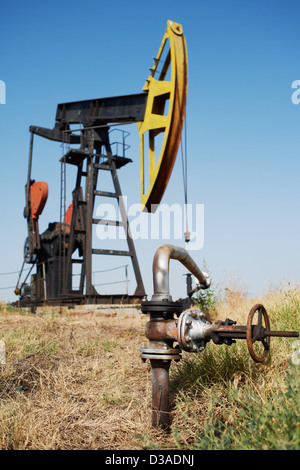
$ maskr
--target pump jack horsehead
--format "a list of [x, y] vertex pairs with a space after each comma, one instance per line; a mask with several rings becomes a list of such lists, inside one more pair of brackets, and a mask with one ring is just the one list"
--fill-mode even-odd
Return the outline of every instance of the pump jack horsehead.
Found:
[[[110, 139], [110, 127], [119, 124], [137, 123], [140, 139], [140, 161], [141, 210], [155, 211], [162, 198], [170, 178], [180, 142], [185, 113], [187, 90], [187, 56], [185, 39], [181, 25], [172, 21], [168, 21], [166, 31], [153, 66], [141, 93], [130, 95], [59, 104], [57, 108], [55, 125], [53, 129], [30, 126], [31, 135], [24, 216], [27, 220], [28, 234], [24, 249], [24, 262], [36, 267], [36, 273], [31, 277], [31, 286], [18, 283], [15, 292], [22, 302], [37, 305], [45, 303], [50, 304], [85, 303], [140, 303], [145, 295], [144, 286], [123, 200], [117, 171], [132, 160], [124, 156], [125, 145], [123, 140], [123, 155], [113, 155]], [[71, 148], [61, 159], [62, 187], [66, 165], [77, 166], [77, 176], [72, 203], [65, 214], [61, 196], [61, 221], [50, 223], [45, 233], [39, 234], [38, 220], [47, 200], [48, 186], [46, 182], [36, 182], [31, 179], [31, 171], [34, 135], [66, 144]], [[107, 297], [98, 293], [92, 282], [92, 255], [108, 255], [127, 256], [131, 258], [137, 286], [133, 296], [116, 295]], [[106, 224], [124, 227], [127, 237], [128, 251], [113, 249], [97, 249], [92, 247], [92, 232], [93, 224]], [[117, 198], [122, 221], [97, 219], [94, 215], [95, 201], [97, 196]], [[102, 171], [111, 172], [115, 192], [102, 191], [97, 187], [98, 175]], [[78, 291], [72, 288], [72, 267], [74, 263], [81, 264], [80, 282]], [[75, 125], [80, 128], [79, 134], [70, 128]], [[73, 256], [77, 249], [79, 258]]]

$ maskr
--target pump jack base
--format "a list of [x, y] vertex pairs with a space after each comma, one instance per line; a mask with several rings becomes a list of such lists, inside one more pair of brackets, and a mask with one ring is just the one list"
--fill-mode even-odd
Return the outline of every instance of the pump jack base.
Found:
[[17, 307], [24, 308], [28, 307], [34, 309], [35, 307], [52, 306], [58, 306], [75, 307], [78, 305], [92, 305], [96, 304], [115, 305], [140, 305], [143, 300], [146, 296], [119, 294], [117, 295], [109, 295], [77, 296], [65, 298], [52, 299], [35, 301], [27, 297], [23, 297], [18, 301], [14, 302], [12, 305]]

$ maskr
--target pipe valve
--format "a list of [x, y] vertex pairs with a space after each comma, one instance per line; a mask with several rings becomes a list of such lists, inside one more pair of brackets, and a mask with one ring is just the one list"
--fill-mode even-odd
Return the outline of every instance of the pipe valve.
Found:
[[212, 325], [209, 321], [201, 311], [197, 310], [187, 310], [182, 313], [179, 318], [177, 326], [178, 340], [180, 347], [184, 350], [190, 352], [195, 352], [197, 353], [203, 351], [205, 347], [208, 340], [205, 336], [205, 331]]
[[[256, 304], [251, 309], [248, 316], [247, 325], [236, 325], [237, 322], [227, 318], [225, 321], [217, 320], [212, 324], [200, 310], [189, 310], [185, 311], [180, 315], [177, 326], [178, 342], [181, 348], [189, 352], [202, 352], [207, 343], [211, 340], [216, 344], [225, 344], [230, 345], [236, 342], [236, 339], [246, 339], [249, 353], [252, 358], [255, 362], [264, 362], [268, 354], [270, 347], [270, 341], [271, 337], [298, 337], [299, 333], [295, 331], [271, 331], [269, 317], [264, 306], [260, 304]], [[254, 343], [262, 343], [263, 351], [257, 350], [256, 345], [254, 348]], [[253, 324], [253, 320], [257, 313], [257, 324]]]
[[[238, 339], [246, 339], [249, 354], [255, 362], [264, 362], [269, 352], [271, 337], [298, 337], [299, 333], [295, 331], [271, 331], [268, 314], [264, 306], [260, 304], [254, 305], [248, 315], [247, 325], [238, 326], [236, 321], [230, 319], [211, 321], [198, 309], [191, 307], [192, 301], [191, 296], [196, 290], [207, 289], [210, 285], [210, 277], [199, 269], [186, 250], [172, 245], [163, 245], [156, 251], [153, 261], [153, 277], [154, 291], [151, 301], [142, 301], [142, 313], [150, 314], [150, 319], [145, 326], [145, 334], [150, 344], [141, 348], [141, 358], [145, 360], [149, 359], [152, 367], [152, 423], [155, 428], [168, 429], [169, 423], [169, 405], [168, 401], [169, 387], [169, 368], [172, 360], [180, 361], [182, 350], [193, 353], [199, 353], [205, 349], [207, 343], [212, 340], [214, 344], [225, 344], [230, 345]], [[198, 279], [198, 286], [193, 290], [189, 290], [189, 298], [172, 301], [169, 288], [169, 265], [171, 258], [179, 261]], [[190, 278], [188, 284], [190, 288]]]

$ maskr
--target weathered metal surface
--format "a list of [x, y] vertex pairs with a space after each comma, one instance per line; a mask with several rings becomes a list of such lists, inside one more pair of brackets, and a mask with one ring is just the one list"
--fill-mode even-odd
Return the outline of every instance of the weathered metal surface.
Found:
[[[33, 312], [36, 308], [48, 306], [59, 307], [57, 306], [75, 307], [79, 305], [91, 304], [98, 305], [102, 304], [105, 305], [125, 305], [123, 306], [132, 305], [139, 306], [143, 300], [143, 296], [138, 296], [122, 294], [102, 295], [98, 294], [91, 297], [87, 300], [85, 295], [74, 294], [70, 294], [67, 298], [41, 299], [34, 300], [28, 296], [24, 296], [19, 300], [11, 304], [17, 307], [32, 308]], [[25, 284], [24, 287], [30, 288], [29, 284]], [[19, 289], [16, 295], [20, 294]]]
[[[235, 339], [246, 339], [248, 349], [250, 355], [255, 362], [264, 362], [270, 349], [270, 337], [298, 337], [299, 333], [295, 331], [270, 331], [270, 322], [268, 314], [265, 308], [262, 304], [256, 304], [251, 309], [249, 313], [246, 326], [233, 324], [234, 321], [227, 319], [226, 322], [217, 321], [209, 328], [205, 332], [205, 336], [207, 340], [212, 339], [217, 345], [227, 341], [230, 345]], [[253, 345], [257, 342], [261, 342], [264, 348], [261, 353], [255, 351]], [[257, 312], [258, 315], [257, 324], [253, 324], [254, 317]], [[264, 319], [265, 326], [263, 326], [263, 321]]]
[[175, 360], [175, 362], [178, 362], [181, 358], [181, 350], [177, 348], [170, 348], [166, 345], [161, 344], [161, 345], [160, 349], [157, 344], [152, 347], [142, 347], [140, 350], [141, 354], [141, 358], [142, 360], [151, 359], [155, 359], [159, 360], [170, 361]]
[[[248, 316], [247, 323], [246, 338], [248, 350], [250, 355], [254, 361], [259, 363], [264, 362], [269, 352], [270, 346], [270, 337], [265, 336], [266, 332], [270, 331], [270, 326], [269, 317], [266, 310], [264, 306], [260, 304], [257, 304], [252, 307]], [[264, 347], [262, 354], [258, 355], [258, 353], [254, 351], [253, 345], [256, 341], [260, 341]], [[258, 324], [252, 327], [254, 316], [258, 312]], [[263, 327], [262, 322], [263, 318], [265, 322], [265, 327]]]
[[152, 426], [164, 430], [169, 430], [169, 413], [170, 415], [169, 406], [169, 376], [170, 360], [163, 360], [151, 359], [152, 375]]
[[45, 182], [39, 181], [37, 182], [32, 182], [30, 186], [30, 205], [31, 215], [32, 219], [37, 220], [41, 214], [43, 210], [47, 200], [48, 196], [48, 184]]
[[[187, 68], [187, 53], [185, 39], [181, 25], [172, 21], [168, 21], [166, 32], [156, 57], [154, 65], [143, 89], [148, 92], [148, 96], [144, 119], [138, 125], [140, 135], [141, 161], [141, 203], [143, 208], [150, 212], [154, 212], [160, 202], [169, 181], [176, 158], [180, 143], [185, 114], [188, 75]], [[164, 135], [160, 151], [156, 151], [156, 137], [160, 134]], [[149, 167], [149, 178], [146, 177], [148, 165]], [[149, 143], [146, 150], [146, 143], [148, 137]], [[171, 76], [166, 76], [169, 70]]]
[[207, 320], [205, 316], [201, 311], [196, 309], [191, 309], [193, 310], [188, 310], [182, 313], [179, 318], [177, 327], [178, 333], [178, 341], [181, 348], [186, 351], [191, 352], [201, 352], [205, 348], [207, 340], [205, 336], [206, 330], [210, 327], [211, 323]]
[[150, 359], [152, 367], [152, 399], [153, 417], [152, 422], [154, 427], [167, 429], [169, 425], [169, 407], [168, 403], [169, 387], [169, 369], [171, 360], [179, 360], [181, 357], [181, 351], [180, 346], [173, 348], [173, 342], [179, 342], [178, 325], [178, 321], [173, 318], [174, 313], [178, 314], [182, 312], [184, 303], [180, 302], [172, 302], [169, 290], [169, 263], [170, 259], [177, 259], [193, 273], [202, 284], [203, 288], [207, 288], [210, 283], [208, 276], [200, 270], [189, 255], [187, 251], [172, 245], [164, 245], [156, 251], [153, 261], [153, 282], [154, 290], [152, 301], [142, 302], [142, 309], [143, 313], [150, 313], [150, 321], [146, 324], [145, 331], [146, 336], [149, 341], [148, 347], [141, 348], [141, 355], [142, 359]]
[[120, 122], [124, 121], [129, 122], [134, 122], [143, 121], [144, 117], [148, 94], [147, 92], [137, 94], [120, 96], [71, 102], [67, 103], [57, 104], [56, 121], [62, 123], [78, 124], [82, 123], [87, 124], [95, 124]]
[[[167, 430], [169, 426], [169, 405], [168, 401], [169, 387], [169, 368], [172, 360], [181, 360], [181, 350], [196, 353], [203, 351], [207, 343], [211, 340], [216, 344], [225, 344], [230, 345], [238, 339], [246, 340], [250, 355], [255, 362], [263, 362], [266, 358], [269, 351], [270, 337], [274, 336], [287, 337], [298, 337], [299, 333], [295, 331], [271, 331], [269, 319], [267, 312], [263, 305], [257, 304], [251, 309], [248, 318], [247, 325], [236, 325], [236, 321], [227, 318], [225, 321], [217, 320], [211, 323], [200, 310], [193, 308], [183, 311], [184, 301], [173, 302], [169, 293], [169, 259], [178, 259], [195, 275], [202, 284], [202, 288], [208, 287], [210, 282], [208, 276], [201, 272], [185, 250], [171, 245], [163, 245], [156, 251], [153, 261], [153, 279], [154, 291], [152, 300], [142, 302], [142, 313], [150, 313], [150, 320], [145, 327], [145, 334], [150, 344], [141, 348], [141, 356], [143, 360], [150, 359], [152, 368], [152, 423], [154, 427]], [[262, 355], [253, 349], [254, 342], [261, 342], [264, 348]], [[255, 313], [259, 313], [257, 324], [252, 324]], [[180, 318], [174, 319], [174, 313]]]
[[165, 319], [153, 319], [146, 324], [145, 328], [145, 332], [146, 338], [150, 341], [178, 341], [177, 322], [175, 319], [163, 320]]
[[153, 259], [153, 280], [154, 292], [152, 300], [171, 300], [169, 285], [169, 265], [170, 259], [175, 259], [181, 262], [199, 281], [199, 288], [205, 289], [209, 287], [210, 283], [209, 275], [201, 271], [185, 249], [168, 244], [158, 247]]

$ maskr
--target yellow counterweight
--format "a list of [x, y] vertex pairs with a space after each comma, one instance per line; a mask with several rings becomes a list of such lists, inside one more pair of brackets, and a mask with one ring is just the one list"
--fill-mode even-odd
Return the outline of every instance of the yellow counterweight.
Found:
[[142, 209], [154, 213], [164, 193], [171, 175], [180, 143], [182, 130], [185, 114], [187, 91], [187, 53], [185, 39], [181, 25], [169, 20], [167, 24], [167, 28], [150, 74], [142, 90], [149, 92], [145, 112], [144, 121], [137, 123], [140, 137], [141, 171], [141, 199]]

